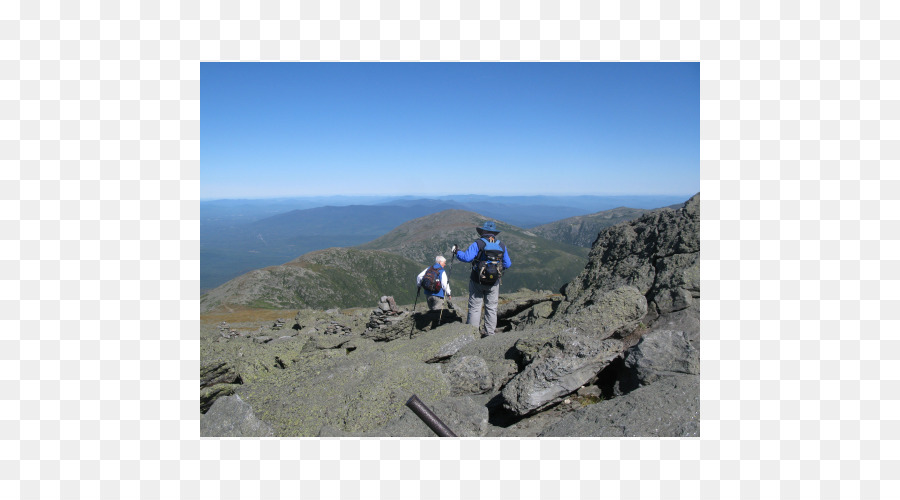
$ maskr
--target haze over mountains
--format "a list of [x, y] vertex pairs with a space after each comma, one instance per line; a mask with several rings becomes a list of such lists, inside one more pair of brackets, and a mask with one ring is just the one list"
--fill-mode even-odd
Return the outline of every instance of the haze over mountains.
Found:
[[[391, 295], [401, 303], [414, 302], [416, 291], [414, 277], [440, 253], [448, 257], [452, 292], [458, 297], [465, 297], [470, 264], [453, 260], [449, 251], [453, 243], [466, 247], [478, 237], [475, 228], [486, 219], [477, 213], [451, 209], [417, 218], [366, 244], [350, 248], [331, 248], [308, 253], [286, 264], [250, 271], [206, 293], [201, 300], [201, 310], [206, 311], [224, 307], [241, 306], [288, 309], [299, 308], [365, 307], [384, 295]], [[503, 289], [516, 290], [522, 288], [556, 290], [583, 270], [589, 249], [547, 240], [515, 226], [498, 221], [501, 241], [508, 245], [514, 266], [503, 275]]]
[[[682, 202], [688, 196], [572, 196], [511, 196], [453, 195], [426, 199], [415, 197], [331, 197], [201, 201], [201, 293], [205, 292], [251, 270], [287, 263], [309, 252], [334, 247], [350, 247], [371, 242], [413, 219], [451, 209], [474, 212], [480, 215], [482, 221], [489, 217], [523, 229], [623, 206], [639, 209], [650, 209]], [[557, 242], [588, 246], [576, 239], [562, 237], [564, 231], [541, 230]], [[463, 242], [464, 237], [456, 243], [463, 245], [472, 241]]]

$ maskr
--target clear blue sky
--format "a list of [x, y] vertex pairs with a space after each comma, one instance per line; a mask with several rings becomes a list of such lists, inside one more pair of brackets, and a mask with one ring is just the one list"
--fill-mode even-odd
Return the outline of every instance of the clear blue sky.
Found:
[[691, 195], [699, 191], [699, 63], [201, 63], [201, 199], [281, 196], [479, 194], [517, 195], [614, 194], [658, 194]]

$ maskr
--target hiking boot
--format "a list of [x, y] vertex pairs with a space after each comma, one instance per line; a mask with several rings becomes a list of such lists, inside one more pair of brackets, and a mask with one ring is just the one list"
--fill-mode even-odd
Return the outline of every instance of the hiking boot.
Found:
[[482, 333], [481, 336], [481, 338], [484, 338], [495, 335], [493, 334]]

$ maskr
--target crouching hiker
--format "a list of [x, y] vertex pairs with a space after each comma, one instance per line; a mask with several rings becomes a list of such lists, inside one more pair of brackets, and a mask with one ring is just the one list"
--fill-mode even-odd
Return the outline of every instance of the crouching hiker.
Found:
[[423, 289], [427, 298], [428, 307], [432, 311], [438, 311], [443, 309], [444, 301], [445, 296], [449, 302], [451, 295], [447, 273], [443, 270], [447, 260], [442, 256], [435, 257], [435, 264], [425, 269], [417, 276], [416, 280], [417, 286]]
[[499, 232], [493, 221], [488, 221], [480, 228], [475, 228], [481, 238], [472, 243], [465, 251], [461, 250], [454, 244], [452, 250], [460, 261], [473, 263], [469, 286], [468, 311], [466, 323], [478, 325], [481, 320], [482, 304], [484, 307], [484, 323], [480, 330], [483, 338], [494, 334], [497, 320], [497, 311], [499, 295], [499, 288], [503, 271], [511, 267], [511, 262], [506, 245], [500, 242], [496, 237]]

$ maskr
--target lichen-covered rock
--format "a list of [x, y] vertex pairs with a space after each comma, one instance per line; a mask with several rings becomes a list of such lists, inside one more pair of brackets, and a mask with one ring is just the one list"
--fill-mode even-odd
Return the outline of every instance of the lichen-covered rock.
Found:
[[219, 398], [205, 414], [201, 415], [200, 424], [200, 435], [204, 437], [258, 437], [273, 436], [273, 431], [271, 426], [257, 418], [251, 406], [245, 402], [237, 395], [232, 395], [225, 397]]
[[407, 339], [397, 342], [377, 343], [383, 352], [401, 355], [406, 358], [425, 363], [446, 359], [450, 351], [456, 352], [462, 347], [474, 341], [476, 336], [476, 326], [455, 322], [442, 325], [437, 328], [421, 332], [411, 339]]
[[502, 393], [504, 408], [518, 415], [525, 415], [562, 400], [564, 396], [572, 393], [594, 377], [621, 352], [621, 341], [613, 339], [599, 340], [595, 338], [568, 333], [561, 333], [545, 344], [530, 363], [503, 388]]
[[386, 344], [373, 343], [345, 354], [339, 349], [321, 350], [313, 352], [282, 370], [276, 370], [258, 383], [246, 383], [235, 392], [252, 405], [260, 418], [271, 424], [277, 435], [290, 436], [316, 436], [324, 426], [329, 426], [341, 433], [354, 434], [367, 432], [400, 415], [406, 402], [413, 393], [433, 401], [444, 399], [450, 395], [449, 384], [438, 365], [424, 363], [424, 355], [411, 345], [402, 349]]
[[336, 335], [326, 334], [313, 334], [308, 337], [303, 347], [303, 352], [309, 352], [317, 350], [334, 349], [340, 348], [352, 341], [355, 338], [359, 338], [349, 335]]
[[239, 376], [233, 365], [222, 359], [206, 359], [201, 363], [200, 374], [200, 387], [202, 388], [218, 384], [229, 384], [234, 383]]
[[565, 436], [578, 437], [584, 436], [611, 437], [694, 437], [699, 436], [700, 412], [699, 375], [674, 375], [635, 390], [625, 395], [578, 409], [543, 430], [539, 435], [543, 437]]
[[500, 295], [498, 302], [498, 318], [503, 318], [512, 317], [527, 309], [539, 304], [545, 303], [550, 307], [561, 300], [563, 296], [547, 291], [533, 291], [525, 289], [512, 293], [504, 293]]
[[651, 317], [689, 307], [699, 296], [699, 193], [685, 203], [681, 209], [651, 212], [635, 220], [608, 228], [600, 232], [589, 255], [589, 261], [583, 272], [563, 288], [567, 298], [557, 313], [570, 317], [581, 314], [600, 302], [607, 292], [630, 286], [646, 297], [645, 306]]
[[377, 325], [377, 327], [369, 326], [362, 335], [367, 338], [383, 342], [414, 337], [420, 334], [451, 323], [462, 323], [463, 319], [455, 310], [446, 309], [442, 311], [422, 311], [411, 313], [404, 312], [399, 315], [385, 318], [385, 323]]
[[[455, 434], [460, 437], [480, 437], [484, 435], [488, 425], [489, 412], [486, 407], [478, 404], [468, 397], [451, 397], [433, 403], [427, 400], [422, 400], [429, 409]], [[433, 437], [437, 435], [411, 410], [406, 408], [402, 414], [382, 427], [368, 434], [372, 436], [389, 437]]]
[[556, 318], [577, 333], [596, 337], [602, 339], [617, 335], [624, 335], [634, 330], [648, 311], [646, 298], [638, 289], [632, 286], [623, 286], [610, 291], [595, 290], [591, 292], [589, 300], [585, 300], [576, 307], [570, 307], [566, 315]]
[[258, 344], [254, 342], [249, 338], [236, 338], [224, 343], [206, 343], [202, 344], [201, 367], [206, 366], [207, 377], [211, 377], [213, 366], [217, 363], [225, 363], [234, 374], [219, 380], [229, 383], [248, 383], [264, 378], [288, 365], [292, 364], [305, 355], [302, 350], [309, 336], [301, 333], [289, 341]]
[[499, 390], [520, 371], [521, 355], [514, 347], [519, 342], [533, 341], [542, 344], [548, 341], [565, 330], [562, 325], [552, 325], [543, 330], [532, 329], [523, 331], [503, 332], [488, 337], [482, 338], [463, 347], [453, 357], [476, 356], [484, 359], [490, 371], [494, 385], [494, 389]]
[[476, 340], [476, 330], [474, 326], [470, 326], [458, 323], [454, 323], [441, 328], [441, 336], [449, 341], [442, 345], [434, 357], [427, 359], [426, 362], [437, 362], [445, 360], [457, 353], [460, 349]]
[[549, 322], [549, 318], [553, 315], [560, 303], [560, 300], [553, 300], [538, 303], [525, 309], [513, 316], [508, 320], [513, 330], [522, 330], [528, 327], [540, 327], [544, 326]]
[[239, 384], [225, 383], [219, 383], [206, 387], [202, 387], [200, 393], [201, 413], [206, 413], [218, 398], [233, 395], [235, 387], [239, 387]]
[[451, 388], [451, 394], [456, 395], [475, 394], [479, 394], [487, 392], [493, 388], [493, 378], [486, 362], [481, 358], [477, 356], [464, 356], [455, 358], [450, 362], [443, 366], [443, 371]]

